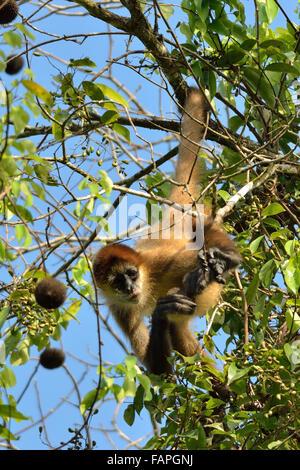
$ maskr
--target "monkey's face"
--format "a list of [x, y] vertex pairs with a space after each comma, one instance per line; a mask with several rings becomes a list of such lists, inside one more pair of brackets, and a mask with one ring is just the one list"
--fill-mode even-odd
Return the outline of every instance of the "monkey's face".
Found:
[[113, 267], [108, 277], [107, 288], [103, 289], [104, 292], [108, 298], [113, 297], [114, 301], [118, 300], [119, 302], [124, 303], [135, 304], [139, 303], [142, 292], [141, 285], [141, 279], [140, 272], [137, 266], [128, 264], [121, 264]]

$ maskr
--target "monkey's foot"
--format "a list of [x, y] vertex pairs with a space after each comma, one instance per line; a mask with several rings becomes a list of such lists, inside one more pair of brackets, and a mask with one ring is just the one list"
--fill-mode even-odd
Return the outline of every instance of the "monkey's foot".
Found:
[[163, 316], [170, 315], [169, 319], [172, 320], [172, 315], [186, 315], [188, 316], [193, 314], [197, 305], [196, 303], [186, 296], [182, 294], [172, 294], [165, 296], [158, 299], [155, 311], [154, 311], [153, 315]]
[[[233, 251], [225, 252], [220, 249], [216, 247], [214, 248], [209, 248], [207, 251], [207, 261], [210, 271], [210, 281], [214, 280], [222, 284], [225, 284], [225, 279], [224, 274], [230, 270], [236, 267], [239, 263], [239, 256]], [[200, 263], [203, 256], [203, 253], [198, 252], [198, 256]]]
[[186, 275], [183, 280], [185, 293], [188, 297], [192, 298], [199, 294], [213, 281], [215, 281], [221, 284], [225, 284], [225, 274], [231, 269], [237, 266], [239, 263], [238, 255], [234, 252], [230, 252], [226, 253], [218, 248], [209, 248], [206, 252], [202, 249], [198, 252], [199, 267], [194, 271]]

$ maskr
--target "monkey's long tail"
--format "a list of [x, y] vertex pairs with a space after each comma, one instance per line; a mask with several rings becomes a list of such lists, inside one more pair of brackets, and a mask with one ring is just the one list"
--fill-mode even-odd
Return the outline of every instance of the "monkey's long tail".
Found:
[[172, 185], [172, 189], [170, 194], [169, 199], [181, 205], [192, 203], [192, 198], [197, 199], [199, 192], [199, 185], [201, 178], [201, 166], [197, 158], [200, 147], [199, 142], [203, 136], [206, 122], [209, 111], [207, 102], [201, 91], [195, 88], [191, 88], [187, 95], [181, 128], [181, 135], [178, 158], [175, 176], [175, 181], [186, 184], [186, 188], [183, 186]]

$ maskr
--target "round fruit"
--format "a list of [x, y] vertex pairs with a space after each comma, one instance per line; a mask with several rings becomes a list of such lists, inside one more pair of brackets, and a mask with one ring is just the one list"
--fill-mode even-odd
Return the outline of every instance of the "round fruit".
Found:
[[66, 296], [66, 290], [65, 286], [61, 282], [54, 278], [49, 277], [44, 279], [38, 283], [35, 289], [35, 297], [38, 304], [43, 307], [47, 309], [52, 309], [57, 308], [62, 305], [65, 300]]
[[54, 348], [48, 347], [50, 348], [47, 348], [41, 353], [40, 358], [40, 364], [44, 367], [48, 369], [52, 369], [60, 367], [64, 362], [65, 358], [65, 354], [64, 353], [61, 349]]

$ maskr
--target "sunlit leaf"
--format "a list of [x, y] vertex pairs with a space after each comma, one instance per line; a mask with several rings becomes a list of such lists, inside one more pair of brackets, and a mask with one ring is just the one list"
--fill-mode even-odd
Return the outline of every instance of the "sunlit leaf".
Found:
[[128, 102], [127, 101], [124, 97], [114, 90], [106, 85], [102, 84], [97, 84], [97, 85], [101, 90], [104, 96], [105, 96], [111, 100], [123, 105], [124, 107], [128, 108], [129, 106]]
[[70, 66], [73, 67], [89, 67], [93, 68], [97, 66], [96, 65], [93, 61], [88, 58], [90, 57], [84, 57], [86, 58], [76, 60], [71, 58], [70, 61]]
[[99, 172], [101, 179], [99, 182], [102, 187], [105, 191], [108, 197], [109, 197], [112, 190], [113, 184], [112, 180], [104, 170], [99, 170]]
[[279, 203], [275, 202], [276, 203], [272, 203], [262, 210], [262, 215], [265, 216], [275, 215], [285, 211], [285, 210]]
[[13, 406], [9, 405], [0, 404], [0, 415], [6, 418], [12, 418], [16, 420], [18, 422], [24, 420], [31, 419], [20, 412]]
[[49, 106], [51, 106], [53, 101], [52, 98], [51, 94], [42, 86], [35, 82], [31, 80], [22, 80], [21, 82], [25, 88], [26, 88], [30, 91], [36, 96], [42, 100]]

